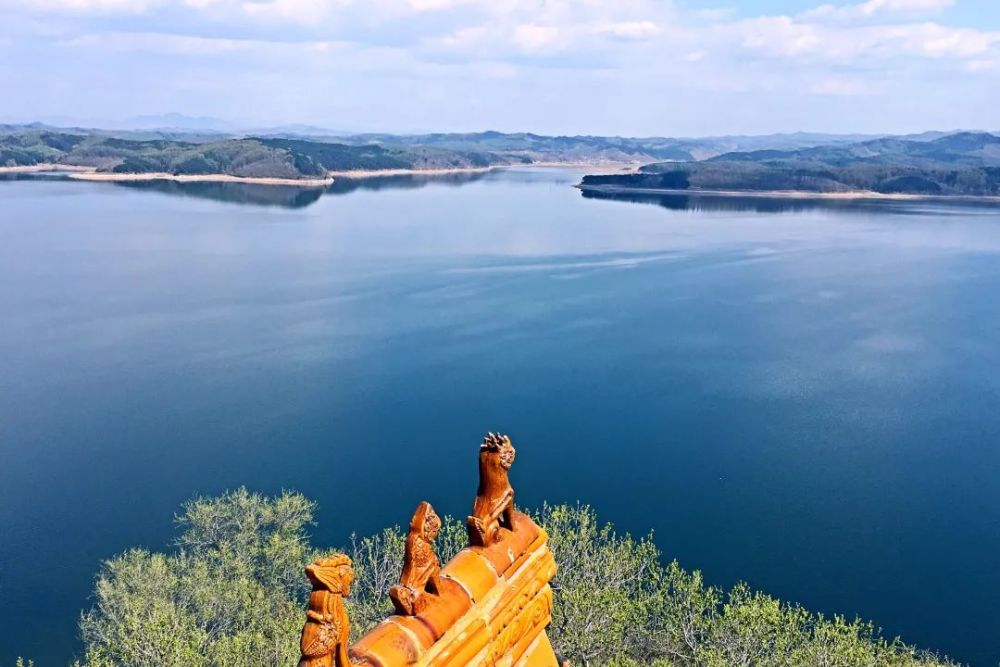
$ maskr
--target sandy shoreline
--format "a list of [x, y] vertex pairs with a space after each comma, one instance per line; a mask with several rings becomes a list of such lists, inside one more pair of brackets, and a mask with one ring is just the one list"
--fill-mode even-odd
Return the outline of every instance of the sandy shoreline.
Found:
[[40, 164], [28, 166], [0, 167], [0, 174], [56, 172], [65, 172], [69, 178], [77, 180], [114, 182], [131, 181], [169, 180], [180, 182], [224, 182], [269, 185], [292, 185], [302, 187], [325, 187], [333, 182], [333, 178], [298, 179], [265, 177], [241, 177], [223, 174], [179, 175], [164, 172], [132, 173], [99, 172], [93, 167], [57, 164]]
[[48, 163], [42, 163], [40, 164], [25, 166], [0, 166], [0, 174], [18, 173], [60, 172], [79, 173], [93, 171], [93, 168], [89, 167]]
[[624, 171], [631, 171], [639, 167], [640, 163], [590, 163], [568, 162], [537, 162], [526, 164], [500, 164], [483, 167], [420, 168], [408, 169], [362, 170], [344, 170], [327, 172], [331, 176], [337, 178], [371, 178], [407, 175], [425, 175], [430, 176], [463, 173], [483, 173], [491, 171], [507, 169], [546, 168], [586, 169], [593, 173], [618, 173]]
[[429, 168], [405, 169], [361, 170], [346, 170], [328, 171], [329, 176], [333, 178], [354, 178], [359, 179], [411, 175], [442, 175], [462, 173], [483, 173], [502, 167], [498, 166], [490, 166], [486, 167], [459, 167], [435, 169]]
[[[429, 176], [468, 173], [483, 173], [495, 170], [541, 168], [585, 169], [592, 173], [618, 173], [635, 170], [638, 165], [633, 163], [607, 163], [538, 162], [529, 164], [493, 165], [485, 167], [468, 167], [330, 171], [326, 178], [311, 178], [243, 177], [221, 174], [178, 175], [165, 172], [137, 173], [100, 172], [94, 167], [48, 163], [28, 166], [0, 166], [0, 174], [55, 172], [65, 172], [70, 179], [103, 182], [124, 182], [166, 180], [186, 183], [207, 182], [292, 186], [306, 188], [328, 187], [336, 178], [361, 179], [396, 176]], [[958, 201], [989, 203], [1000, 203], [1000, 196], [942, 195], [900, 193], [881, 193], [873, 191], [819, 192], [792, 190], [751, 191], [747, 190], [709, 190], [630, 187], [618, 185], [586, 185], [581, 183], [574, 186], [582, 191], [601, 192], [611, 194], [638, 194], [803, 199], [835, 200]]]
[[266, 177], [241, 177], [224, 174], [179, 175], [167, 173], [113, 173], [90, 171], [69, 173], [69, 177], [76, 180], [122, 182], [164, 180], [189, 183], [194, 182], [206, 182], [239, 183], [265, 185], [288, 185], [300, 187], [325, 187], [333, 183], [333, 178], [319, 179], [297, 179]]
[[243, 177], [224, 174], [190, 174], [178, 175], [165, 172], [129, 173], [99, 172], [95, 167], [80, 166], [48, 163], [28, 166], [0, 167], [0, 174], [15, 173], [66, 172], [70, 178], [89, 181], [118, 182], [165, 180], [180, 182], [207, 182], [240, 183], [264, 185], [280, 185], [304, 187], [327, 187], [337, 178], [358, 179], [398, 176], [429, 176], [468, 173], [483, 173], [500, 169], [547, 168], [588, 169], [592, 173], [615, 173], [635, 169], [637, 165], [629, 163], [580, 163], [541, 162], [528, 164], [493, 165], [485, 167], [423, 168], [407, 169], [329, 171], [326, 178], [305, 178], [301, 179], [266, 177]]
[[648, 188], [608, 185], [586, 185], [581, 183], [574, 186], [583, 191], [600, 192], [611, 194], [629, 194], [629, 193], [667, 195], [739, 197], [841, 200], [845, 201], [864, 200], [927, 201], [959, 201], [1000, 203], [1000, 196], [952, 195], [933, 195], [902, 193], [881, 193], [872, 191], [822, 192], [791, 190], [751, 191], [747, 190], [711, 190]]

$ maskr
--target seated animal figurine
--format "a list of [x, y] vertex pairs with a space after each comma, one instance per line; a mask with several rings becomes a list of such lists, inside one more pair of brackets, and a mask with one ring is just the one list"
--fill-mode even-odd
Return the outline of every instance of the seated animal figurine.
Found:
[[328, 558], [320, 559], [306, 567], [306, 575], [314, 587], [310, 595], [306, 621], [301, 636], [301, 658], [298, 667], [350, 667], [351, 663], [347, 654], [350, 626], [343, 598], [349, 594], [354, 575], [351, 559], [343, 554], [336, 554]]
[[441, 528], [441, 521], [429, 502], [422, 501], [416, 510], [411, 520], [405, 548], [404, 562], [399, 584], [390, 588], [389, 593], [397, 614], [411, 616], [420, 613], [428, 601], [427, 594], [436, 595], [440, 592], [438, 576], [440, 570], [439, 561], [432, 545]]
[[467, 520], [470, 543], [475, 546], [488, 546], [501, 540], [500, 528], [513, 529], [514, 493], [509, 481], [508, 472], [515, 458], [515, 450], [509, 437], [491, 432], [487, 434], [480, 447], [479, 462], [479, 485], [472, 514]]

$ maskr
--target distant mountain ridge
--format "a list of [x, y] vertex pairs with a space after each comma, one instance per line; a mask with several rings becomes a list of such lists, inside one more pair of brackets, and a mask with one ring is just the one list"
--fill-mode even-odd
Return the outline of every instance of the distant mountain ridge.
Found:
[[137, 116], [129, 119], [120, 124], [123, 129], [162, 129], [229, 132], [234, 130], [234, 124], [219, 118], [204, 116], [195, 117], [175, 112], [171, 112], [166, 114]]

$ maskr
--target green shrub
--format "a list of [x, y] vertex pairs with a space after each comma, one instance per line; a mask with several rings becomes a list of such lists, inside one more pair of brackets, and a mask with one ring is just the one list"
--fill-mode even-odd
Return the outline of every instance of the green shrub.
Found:
[[[756, 666], [909, 667], [951, 664], [886, 638], [870, 623], [820, 616], [739, 585], [727, 592], [705, 585], [699, 572], [687, 572], [674, 562], [665, 565], [652, 539], [619, 535], [588, 506], [546, 505], [534, 516], [546, 529], [560, 570], [551, 584], [556, 600], [549, 635], [558, 653], [578, 665], [686, 667]], [[314, 504], [296, 492], [268, 498], [240, 489], [217, 498], [200, 498], [187, 503], [176, 522], [182, 531], [171, 554], [133, 550], [105, 562], [96, 582], [95, 606], [81, 616], [80, 627], [86, 650], [85, 667], [285, 667], [296, 664], [308, 588], [301, 569], [320, 553], [309, 545], [305, 530], [312, 521]], [[398, 578], [406, 536], [397, 526], [365, 538], [353, 537], [346, 549], [354, 561], [357, 579], [348, 605], [355, 639], [392, 611], [386, 591]], [[446, 516], [437, 546], [443, 563], [465, 545], [465, 525]]]

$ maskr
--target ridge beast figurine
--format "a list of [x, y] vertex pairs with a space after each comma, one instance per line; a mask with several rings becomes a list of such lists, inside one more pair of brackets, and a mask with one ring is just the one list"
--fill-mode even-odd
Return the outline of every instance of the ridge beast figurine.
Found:
[[495, 543], [501, 539], [500, 528], [513, 529], [514, 493], [509, 481], [508, 472], [515, 458], [515, 450], [508, 436], [490, 432], [484, 439], [480, 447], [479, 462], [479, 484], [472, 515], [468, 517], [467, 522], [470, 543], [475, 546], [488, 546]]
[[417, 508], [411, 520], [405, 547], [404, 561], [399, 584], [389, 589], [389, 594], [398, 615], [410, 616], [420, 613], [426, 605], [426, 594], [437, 595], [440, 591], [438, 575], [440, 571], [439, 561], [433, 547], [433, 543], [441, 528], [441, 521], [429, 502], [423, 501]]
[[301, 636], [301, 657], [298, 667], [352, 667], [347, 654], [350, 626], [343, 598], [349, 594], [354, 575], [351, 559], [345, 554], [336, 554], [328, 558], [319, 559], [305, 569], [306, 575], [314, 587], [310, 595], [306, 621]]

